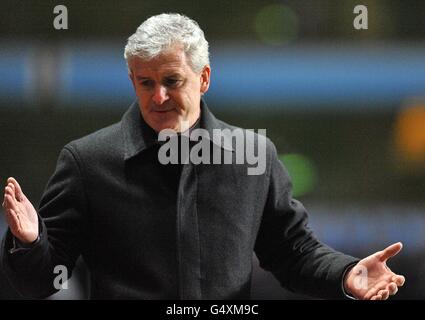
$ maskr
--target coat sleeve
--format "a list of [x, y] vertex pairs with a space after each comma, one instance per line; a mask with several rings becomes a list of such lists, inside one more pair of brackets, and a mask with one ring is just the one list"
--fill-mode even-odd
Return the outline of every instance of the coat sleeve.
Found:
[[58, 266], [65, 266], [69, 277], [70, 277], [76, 261], [82, 250], [87, 228], [87, 205], [80, 165], [71, 147], [67, 146], [60, 153], [55, 172], [49, 181], [41, 200], [38, 212], [39, 216], [40, 239], [33, 247], [9, 251], [13, 246], [13, 237], [9, 229], [3, 239], [0, 255], [0, 261], [2, 268], [13, 287], [24, 297], [35, 298], [44, 298], [56, 292], [54, 281], [57, 276], [63, 275], [64, 267], [54, 268]]
[[345, 297], [342, 286], [343, 276], [347, 268], [356, 263], [358, 259], [336, 251], [317, 240], [313, 233], [308, 226], [308, 216], [306, 210], [300, 202], [292, 198], [292, 184], [288, 173], [279, 160], [274, 146], [271, 142], [268, 147], [268, 154], [270, 162], [269, 177], [269, 191], [260, 227], [255, 246], [255, 250], [261, 267], [273, 273], [282, 286], [292, 291], [322, 298], [336, 299]]

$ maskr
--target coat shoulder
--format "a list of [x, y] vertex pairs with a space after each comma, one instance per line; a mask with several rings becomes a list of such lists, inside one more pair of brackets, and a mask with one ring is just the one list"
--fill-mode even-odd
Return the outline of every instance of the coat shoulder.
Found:
[[[257, 144], [259, 140], [260, 139], [265, 139], [266, 147], [268, 153], [276, 153], [276, 148], [274, 144], [271, 139], [267, 137], [266, 133], [266, 129], [258, 129], [258, 132], [251, 131], [251, 130], [229, 124], [221, 120], [217, 120], [220, 125], [222, 129], [228, 129], [232, 131], [235, 130], [241, 130], [245, 133], [244, 136], [248, 143], [251, 139], [255, 146]], [[265, 130], [261, 132], [265, 134], [259, 134], [260, 130]], [[247, 131], [249, 131], [253, 134], [246, 134]]]
[[78, 139], [69, 142], [64, 148], [76, 154], [80, 157], [103, 157], [105, 156], [110, 157], [113, 155], [122, 154], [123, 150], [124, 141], [121, 128], [121, 121], [96, 131]]

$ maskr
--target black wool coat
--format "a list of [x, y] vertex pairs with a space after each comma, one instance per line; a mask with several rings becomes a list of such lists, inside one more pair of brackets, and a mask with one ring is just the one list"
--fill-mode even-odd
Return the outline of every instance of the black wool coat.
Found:
[[[19, 249], [10, 253], [14, 241], [9, 231], [4, 237], [1, 253], [2, 267], [13, 286], [22, 294], [29, 297], [42, 298], [54, 293], [55, 266], [64, 265], [71, 272], [78, 257], [82, 255], [90, 271], [90, 297], [96, 299], [249, 299], [252, 269], [252, 253], [256, 253], [263, 268], [273, 273], [283, 286], [294, 291], [324, 298], [343, 298], [342, 279], [345, 270], [358, 259], [335, 251], [317, 240], [307, 225], [307, 213], [302, 204], [291, 197], [291, 182], [287, 172], [278, 159], [276, 149], [270, 140], [266, 140], [266, 162], [264, 175], [247, 175], [248, 164], [186, 164], [175, 166], [160, 164], [157, 157], [158, 143], [141, 116], [138, 105], [134, 103], [119, 122], [66, 145], [60, 153], [55, 171], [48, 183], [39, 206], [40, 240], [32, 247]], [[202, 100], [200, 126], [212, 134], [213, 129], [236, 129], [214, 117]], [[234, 160], [234, 150], [225, 143], [221, 145], [212, 143], [214, 148], [220, 148], [223, 153], [230, 152]]]

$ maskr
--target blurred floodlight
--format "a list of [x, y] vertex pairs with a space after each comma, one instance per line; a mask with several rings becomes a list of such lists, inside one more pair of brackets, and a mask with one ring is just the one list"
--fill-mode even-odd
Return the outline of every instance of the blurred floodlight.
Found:
[[298, 34], [298, 16], [291, 8], [285, 5], [277, 4], [271, 4], [263, 7], [256, 16], [254, 27], [257, 35], [260, 40], [267, 44], [276, 46], [285, 44], [295, 39]]
[[395, 143], [398, 154], [402, 160], [407, 161], [409, 164], [414, 165], [425, 164], [425, 100], [411, 103], [401, 110], [396, 120], [395, 139]]
[[317, 171], [313, 163], [310, 159], [303, 155], [299, 154], [280, 154], [279, 158], [289, 172], [293, 185], [293, 196], [298, 197], [306, 194], [310, 192], [314, 189], [317, 179]]

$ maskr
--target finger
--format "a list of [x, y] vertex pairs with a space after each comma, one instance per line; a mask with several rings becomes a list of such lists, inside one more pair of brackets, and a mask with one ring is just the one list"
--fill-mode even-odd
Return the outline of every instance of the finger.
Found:
[[391, 282], [387, 285], [387, 289], [391, 292], [390, 293], [397, 289], [397, 286], [395, 282]]
[[376, 296], [379, 290], [377, 288], [373, 288], [369, 290], [365, 295], [363, 299], [368, 300], [372, 300], [372, 297]]
[[12, 210], [16, 213], [20, 212], [19, 208], [17, 204], [17, 202], [15, 198], [9, 194], [7, 194], [6, 197], [6, 210]]
[[369, 291], [365, 294], [364, 299], [368, 300], [372, 298], [371, 297], [378, 294], [378, 291], [383, 290], [385, 290], [388, 283], [387, 281], [382, 280], [369, 289]]
[[374, 296], [369, 299], [371, 300], [382, 300], [382, 296], [378, 295], [374, 295]]
[[9, 182], [7, 186], [12, 189], [12, 190], [15, 194], [15, 185], [11, 182]]
[[21, 188], [17, 180], [12, 177], [9, 177], [7, 181], [13, 185], [15, 193], [15, 196], [18, 201], [21, 201], [23, 198], [23, 193]]
[[395, 295], [397, 293], [398, 289], [397, 285], [393, 282], [391, 283], [387, 286], [387, 290], [388, 290], [390, 295]]
[[13, 184], [9, 183], [5, 188], [5, 195], [10, 195], [15, 201], [16, 199], [15, 192], [15, 188]]
[[13, 190], [11, 186], [13, 185], [9, 184], [5, 187], [4, 192], [5, 194], [9, 194], [11, 195], [13, 194]]
[[392, 281], [396, 283], [397, 286], [403, 286], [405, 282], [405, 277], [400, 275], [395, 275], [394, 277], [393, 275]]
[[12, 201], [13, 201], [13, 199], [9, 191], [6, 190], [5, 192], [3, 206], [5, 210], [6, 211], [10, 209]]
[[387, 290], [381, 290], [378, 292], [378, 296], [379, 294], [382, 298], [382, 300], [384, 300], [388, 299], [389, 295], [389, 291]]
[[396, 243], [395, 243], [389, 246], [383, 250], [381, 252], [380, 257], [379, 257], [382, 262], [384, 262], [390, 258], [394, 256], [400, 252], [402, 248], [402, 243], [400, 242]]

